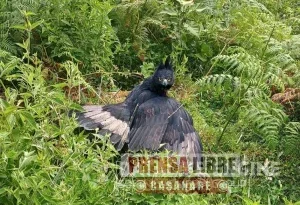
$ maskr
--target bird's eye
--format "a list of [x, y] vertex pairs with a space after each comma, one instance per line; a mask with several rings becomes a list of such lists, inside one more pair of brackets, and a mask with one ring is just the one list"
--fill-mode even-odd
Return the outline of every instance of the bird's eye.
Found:
[[166, 80], [169, 82], [172, 80], [169, 78]]
[[159, 77], [159, 81], [162, 81], [162, 78]]

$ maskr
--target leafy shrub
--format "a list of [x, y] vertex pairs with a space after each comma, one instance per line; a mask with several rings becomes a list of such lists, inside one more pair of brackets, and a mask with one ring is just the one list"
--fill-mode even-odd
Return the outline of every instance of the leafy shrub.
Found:
[[[97, 204], [117, 203], [128, 204], [189, 204], [291, 204], [295, 201], [299, 201], [298, 170], [299, 123], [297, 93], [291, 98], [284, 98], [288, 105], [273, 99], [299, 89], [299, 21], [296, 1], [273, 2], [268, 0], [258, 1], [151, 1], [117, 1], [77, 0], [49, 1], [13, 0], [0, 3], [0, 170], [0, 202], [6, 204], [64, 204], [68, 203]], [[270, 179], [266, 178], [249, 179], [247, 186], [230, 195], [158, 195], [136, 194], [133, 180], [118, 178], [118, 163], [114, 161], [120, 156], [105, 137], [89, 141], [84, 133], [75, 133], [76, 123], [74, 119], [67, 116], [68, 110], [81, 108], [77, 103], [93, 102], [110, 103], [116, 99], [104, 97], [103, 92], [130, 88], [152, 73], [155, 65], [170, 54], [176, 67], [177, 82], [169, 95], [180, 100], [193, 116], [195, 125], [201, 134], [206, 152], [238, 152], [265, 159], [281, 160], [283, 170], [281, 176]]]

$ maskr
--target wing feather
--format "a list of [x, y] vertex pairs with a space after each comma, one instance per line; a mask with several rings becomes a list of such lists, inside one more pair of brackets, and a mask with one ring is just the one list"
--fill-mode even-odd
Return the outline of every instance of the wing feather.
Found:
[[192, 119], [185, 109], [178, 103], [174, 99], [166, 97], [157, 97], [151, 99], [140, 105], [138, 109], [129, 134], [129, 149], [135, 151], [143, 149], [158, 150], [161, 144], [164, 144], [163, 148], [167, 149], [181, 155], [192, 155], [199, 156], [202, 150], [202, 147], [199, 135], [194, 128]]
[[83, 106], [85, 112], [77, 113], [77, 119], [80, 126], [87, 130], [93, 130], [99, 127], [99, 135], [104, 135], [109, 134], [111, 142], [115, 145], [118, 150], [122, 149], [128, 137], [129, 129], [130, 112], [126, 104], [122, 104], [108, 105], [107, 106], [89, 105]]

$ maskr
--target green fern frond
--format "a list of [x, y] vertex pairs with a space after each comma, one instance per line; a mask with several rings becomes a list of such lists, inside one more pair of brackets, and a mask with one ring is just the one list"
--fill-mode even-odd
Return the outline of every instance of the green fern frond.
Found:
[[267, 9], [265, 5], [257, 1], [253, 0], [248, 0], [246, 1], [242, 1], [246, 4], [247, 4], [253, 8], [255, 8], [267, 13], [271, 14], [271, 12]]
[[[248, 100], [251, 99], [261, 98], [262, 99], [268, 99], [269, 95], [266, 94], [269, 93], [269, 89], [265, 84], [261, 84], [257, 86], [251, 86], [249, 87], [246, 85], [244, 85], [243, 89], [246, 90], [244, 97], [244, 98]], [[258, 81], [254, 81], [255, 84]], [[248, 89], [246, 88], [248, 87]]]
[[231, 56], [225, 55], [219, 55], [213, 58], [212, 59], [212, 63], [214, 63], [218, 65], [222, 65], [223, 68], [228, 69], [228, 70], [237, 68], [239, 65], [239, 60], [237, 59], [237, 55], [239, 54], [235, 54]]
[[[261, 72], [261, 67], [258, 60], [253, 56], [251, 56], [245, 51], [243, 49], [241, 53], [236, 53], [228, 55], [219, 55], [212, 58], [212, 63], [219, 67], [223, 68], [224, 72], [239, 76], [243, 76], [247, 78], [251, 78], [260, 74]], [[232, 50], [230, 50], [229, 53], [232, 53]], [[236, 48], [234, 48], [234, 51], [236, 51]]]
[[255, 132], [259, 134], [264, 141], [266, 141], [267, 145], [272, 149], [276, 148], [279, 144], [279, 140], [280, 130], [283, 125], [287, 120], [287, 116], [282, 110], [275, 108], [270, 107], [270, 103], [256, 99], [256, 100], [249, 102], [252, 104], [248, 105], [242, 106], [242, 110], [241, 114], [244, 115], [240, 118], [245, 120], [253, 127]]
[[285, 83], [281, 77], [280, 76], [280, 75], [270, 72], [267, 72], [265, 76], [266, 82], [268, 82], [268, 85], [271, 86], [272, 86], [272, 85], [276, 87], [281, 91], [283, 91], [285, 88]]
[[240, 79], [231, 75], [221, 74], [216, 74], [212, 75], [209, 75], [204, 77], [200, 79], [196, 82], [196, 85], [200, 85], [198, 86], [203, 87], [205, 86], [205, 89], [212, 89], [216, 87], [217, 86], [221, 86], [221, 87], [225, 85], [231, 85], [232, 89], [236, 90], [240, 88], [240, 83], [241, 85]]
[[299, 156], [300, 138], [300, 123], [298, 122], [290, 122], [285, 126], [284, 130], [283, 143], [283, 149], [285, 153]]

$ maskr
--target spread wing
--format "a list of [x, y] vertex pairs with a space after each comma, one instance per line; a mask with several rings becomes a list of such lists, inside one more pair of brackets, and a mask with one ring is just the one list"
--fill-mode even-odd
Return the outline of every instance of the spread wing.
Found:
[[138, 108], [131, 127], [129, 135], [129, 143], [128, 148], [133, 151], [138, 151], [143, 149], [156, 150], [159, 148], [163, 135], [164, 134], [168, 124], [168, 117], [171, 112], [167, 109], [167, 105], [164, 102], [164, 98], [158, 97], [149, 100], [141, 104]]
[[118, 150], [121, 150], [125, 143], [127, 139], [129, 131], [130, 112], [125, 104], [119, 104], [102, 106], [94, 105], [89, 105], [83, 106], [85, 112], [77, 113], [77, 116], [79, 124], [82, 127], [86, 130], [93, 130], [99, 128], [100, 130], [99, 134], [102, 135], [109, 134], [111, 142], [115, 145]]
[[151, 99], [140, 105], [136, 113], [129, 135], [129, 149], [135, 151], [142, 150], [140, 149], [158, 150], [162, 144], [164, 148], [183, 155], [198, 155], [202, 152], [202, 147], [199, 136], [193, 126], [192, 119], [185, 109], [178, 103], [174, 99], [166, 97], [157, 97]]
[[178, 107], [174, 113], [169, 119], [169, 123], [161, 143], [164, 144], [164, 148], [172, 151], [181, 155], [195, 156], [195, 157], [199, 158], [199, 155], [203, 150], [199, 134], [197, 132], [193, 126], [193, 122], [191, 117], [186, 110], [182, 107]]

